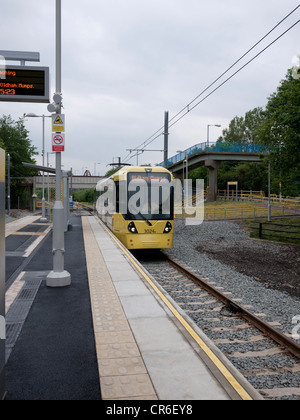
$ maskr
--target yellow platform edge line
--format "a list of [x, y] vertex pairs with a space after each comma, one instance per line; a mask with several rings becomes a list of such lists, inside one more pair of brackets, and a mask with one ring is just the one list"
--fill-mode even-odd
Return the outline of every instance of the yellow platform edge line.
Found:
[[95, 216], [98, 221], [111, 237], [119, 247], [127, 256], [131, 262], [145, 279], [152, 288], [154, 290], [167, 306], [182, 325], [188, 332], [193, 338], [204, 352], [214, 364], [223, 375], [233, 388], [243, 400], [253, 400], [253, 399], [219, 359], [184, 319], [174, 307], [171, 303], [162, 293], [152, 281], [146, 273], [138, 266], [129, 253], [126, 248], [122, 246], [112, 233], [97, 216]]

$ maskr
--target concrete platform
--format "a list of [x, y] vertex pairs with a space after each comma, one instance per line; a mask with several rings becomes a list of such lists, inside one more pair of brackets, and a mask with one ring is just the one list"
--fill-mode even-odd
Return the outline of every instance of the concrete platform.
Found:
[[[91, 295], [92, 307], [102, 394], [103, 399], [110, 398], [147, 398], [151, 399], [155, 396], [160, 400], [203, 400], [252, 399], [245, 389], [249, 385], [232, 366], [228, 367], [229, 363], [215, 347], [172, 300], [139, 265], [128, 251], [94, 218], [84, 218], [83, 223], [84, 236]], [[140, 351], [135, 356], [135, 361], [131, 360], [127, 352], [118, 352], [118, 359], [111, 351], [111, 359], [107, 354], [115, 342], [127, 343]], [[145, 376], [145, 368], [154, 388], [152, 392], [147, 376], [143, 377], [143, 387], [139, 389], [134, 381], [131, 396], [128, 386], [135, 377], [135, 373], [142, 372]], [[190, 324], [186, 326], [184, 318], [188, 319]], [[216, 353], [212, 356], [212, 349]], [[122, 386], [124, 380], [126, 385]]]
[[[15, 230], [10, 226], [10, 253], [7, 259], [12, 266], [7, 268], [11, 274], [7, 290], [7, 327], [6, 400], [46, 399], [55, 400], [73, 399], [132, 400], [208, 400], [255, 399], [259, 397], [245, 380], [226, 361], [205, 336], [142, 268], [127, 250], [92, 216], [82, 217], [71, 216], [71, 229], [65, 235], [65, 269], [71, 273], [72, 282], [69, 287], [53, 289], [46, 286], [45, 279], [52, 267], [52, 233], [46, 229], [41, 236], [35, 236], [40, 242], [29, 242], [30, 252], [24, 248], [24, 241], [20, 241], [19, 235], [36, 235], [36, 228], [33, 233], [20, 222]], [[22, 259], [17, 269], [13, 264], [11, 252], [15, 252]], [[31, 225], [34, 220], [28, 220], [26, 224]]]

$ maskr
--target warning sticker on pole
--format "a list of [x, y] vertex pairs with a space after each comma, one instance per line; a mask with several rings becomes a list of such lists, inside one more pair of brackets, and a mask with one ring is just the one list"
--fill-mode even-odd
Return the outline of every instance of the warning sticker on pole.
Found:
[[52, 117], [52, 131], [55, 132], [64, 132], [65, 130], [65, 115], [63, 114], [53, 114]]
[[64, 152], [65, 150], [65, 134], [63, 133], [53, 133], [52, 136], [52, 151], [55, 152]]

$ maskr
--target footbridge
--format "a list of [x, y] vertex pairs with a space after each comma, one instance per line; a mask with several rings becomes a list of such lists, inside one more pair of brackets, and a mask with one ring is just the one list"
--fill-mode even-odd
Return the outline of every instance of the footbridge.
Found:
[[[78, 190], [93, 189], [97, 186], [98, 181], [104, 178], [103, 176], [68, 176], [70, 187], [72, 186], [72, 190]], [[34, 185], [36, 189], [41, 188], [42, 188], [43, 183], [43, 179], [42, 175], [38, 175], [33, 177], [33, 179]], [[50, 188], [55, 187], [55, 178], [57, 178], [53, 175], [48, 177], [46, 174], [45, 179], [45, 186], [47, 187], [48, 184], [50, 184]]]
[[261, 162], [268, 153], [267, 151], [260, 146], [250, 143], [210, 143], [206, 142], [197, 144], [177, 154], [169, 159], [167, 167], [177, 178], [181, 178], [185, 177], [184, 173], [201, 166], [206, 166], [209, 172], [208, 181], [209, 188], [207, 201], [216, 201], [217, 191], [217, 173], [222, 161]]
[[[72, 170], [67, 171], [62, 171], [62, 178], [67, 179], [73, 191], [74, 190], [83, 190], [88, 189], [95, 188], [99, 180], [103, 179], [103, 176], [92, 176], [89, 171], [85, 171], [85, 175], [81, 176], [77, 176], [72, 174]], [[32, 177], [33, 190], [43, 188], [43, 185], [52, 187], [55, 186], [56, 178], [56, 168], [42, 166], [24, 162], [23, 163], [24, 166], [34, 169], [40, 173], [44, 172], [45, 176], [39, 174]]]

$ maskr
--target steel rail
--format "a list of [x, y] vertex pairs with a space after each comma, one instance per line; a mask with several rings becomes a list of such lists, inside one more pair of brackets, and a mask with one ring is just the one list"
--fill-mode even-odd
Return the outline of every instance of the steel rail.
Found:
[[198, 284], [219, 300], [223, 302], [231, 311], [245, 319], [261, 331], [266, 335], [271, 338], [276, 342], [287, 349], [291, 353], [295, 356], [300, 359], [300, 346], [293, 340], [288, 337], [284, 334], [256, 316], [241, 305], [240, 305], [221, 292], [217, 289], [195, 274], [191, 272], [174, 260], [165, 254], [164, 254], [168, 262], [197, 284]]

